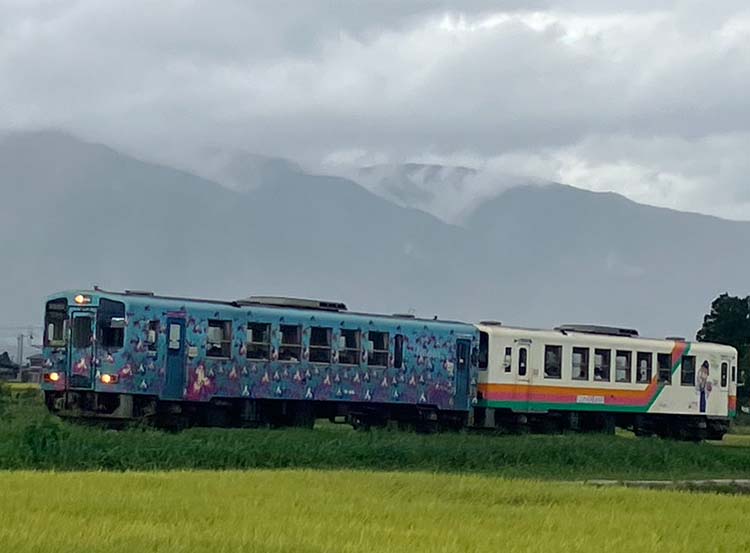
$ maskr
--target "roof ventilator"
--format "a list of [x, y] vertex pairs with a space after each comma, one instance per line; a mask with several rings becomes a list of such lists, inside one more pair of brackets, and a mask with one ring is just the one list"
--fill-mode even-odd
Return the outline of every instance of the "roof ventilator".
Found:
[[639, 335], [638, 330], [626, 328], [592, 325], [564, 324], [555, 328], [555, 330], [565, 333], [565, 332], [569, 332], [600, 335], [627, 337], [638, 337]]
[[274, 296], [251, 296], [247, 298], [238, 300], [235, 303], [242, 306], [255, 305], [262, 305], [280, 307], [285, 307], [303, 309], [309, 309], [331, 311], [347, 311], [346, 305], [341, 302], [337, 302], [320, 300]]

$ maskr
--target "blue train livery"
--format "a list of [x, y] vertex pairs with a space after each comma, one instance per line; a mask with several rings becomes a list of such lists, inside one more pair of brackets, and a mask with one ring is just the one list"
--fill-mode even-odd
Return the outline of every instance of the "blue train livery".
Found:
[[339, 420], [358, 426], [382, 425], [392, 421], [425, 425], [466, 426], [476, 399], [478, 330], [472, 325], [459, 322], [349, 312], [342, 303], [272, 297], [256, 297], [232, 302], [157, 296], [148, 292], [109, 292], [97, 289], [66, 291], [49, 297], [45, 305], [44, 373], [42, 386], [49, 409], [62, 415], [101, 418], [117, 421], [148, 419], [164, 424], [252, 425], [257, 424], [311, 426], [316, 418]]

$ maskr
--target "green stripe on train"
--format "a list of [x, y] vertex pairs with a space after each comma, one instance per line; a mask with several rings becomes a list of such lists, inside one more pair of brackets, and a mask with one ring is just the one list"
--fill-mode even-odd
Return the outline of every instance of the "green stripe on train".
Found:
[[477, 402], [477, 407], [501, 409], [509, 409], [520, 412], [537, 412], [560, 411], [590, 411], [611, 412], [634, 413], [647, 413], [654, 401], [645, 406], [632, 406], [604, 404], [569, 403], [534, 402], [512, 401], [491, 401], [481, 400]]

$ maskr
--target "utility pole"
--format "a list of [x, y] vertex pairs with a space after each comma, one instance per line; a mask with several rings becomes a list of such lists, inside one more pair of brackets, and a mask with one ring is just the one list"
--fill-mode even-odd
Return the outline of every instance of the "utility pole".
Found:
[[21, 332], [17, 337], [17, 363], [20, 369], [23, 365], [23, 357], [24, 341], [25, 335]]

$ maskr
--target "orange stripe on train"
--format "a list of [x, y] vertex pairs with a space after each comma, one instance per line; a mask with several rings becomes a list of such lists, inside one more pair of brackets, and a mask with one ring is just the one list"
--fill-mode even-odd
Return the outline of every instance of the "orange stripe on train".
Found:
[[658, 387], [657, 379], [654, 377], [647, 387], [641, 390], [624, 390], [596, 387], [558, 386], [527, 384], [501, 384], [483, 383], [479, 384], [479, 390], [486, 394], [525, 394], [532, 392], [549, 395], [604, 395], [625, 398], [634, 398], [651, 397]]

